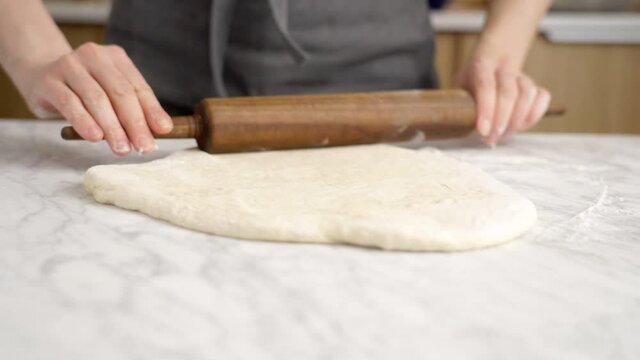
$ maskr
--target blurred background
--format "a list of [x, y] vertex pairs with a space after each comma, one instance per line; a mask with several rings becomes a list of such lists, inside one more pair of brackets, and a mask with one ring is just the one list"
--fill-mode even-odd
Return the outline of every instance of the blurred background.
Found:
[[[640, 133], [640, 17], [640, 0], [556, 0], [554, 7], [542, 22], [526, 65], [526, 71], [540, 83], [549, 88], [554, 96], [554, 102], [565, 105], [569, 111], [563, 118], [544, 120], [534, 131], [617, 133]], [[471, 50], [483, 23], [484, 11], [488, 1], [480, 0], [430, 0], [431, 5], [435, 10], [432, 17], [437, 34], [437, 66], [443, 88], [453, 87], [456, 72]], [[87, 41], [103, 42], [106, 22], [110, 7], [110, 0], [44, 0], [48, 8], [74, 47]], [[0, 118], [33, 118], [5, 74], [0, 71]]]

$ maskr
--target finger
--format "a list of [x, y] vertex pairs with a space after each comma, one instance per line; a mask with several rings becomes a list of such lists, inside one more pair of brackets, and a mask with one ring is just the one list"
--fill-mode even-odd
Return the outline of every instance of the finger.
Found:
[[117, 69], [109, 57], [101, 50], [99, 46], [86, 46], [78, 50], [86, 65], [91, 76], [95, 78], [108, 96], [120, 122], [124, 128], [130, 141], [139, 152], [143, 153], [149, 153], [153, 151], [155, 147], [155, 141], [145, 120], [143, 111], [133, 87], [123, 74]]
[[505, 132], [508, 126], [509, 120], [513, 111], [518, 94], [517, 78], [513, 73], [506, 71], [499, 71], [496, 75], [497, 79], [497, 98], [492, 130], [487, 142], [491, 144], [495, 144]]
[[544, 115], [548, 109], [551, 101], [551, 94], [547, 89], [539, 87], [534, 101], [530, 111], [522, 126], [522, 131], [530, 128], [539, 122], [539, 121]]
[[103, 130], [105, 138], [113, 152], [119, 155], [126, 155], [131, 151], [128, 138], [118, 119], [111, 103], [105, 92], [97, 82], [77, 59], [71, 57], [66, 60], [67, 63], [63, 71], [65, 81], [67, 84], [81, 100], [84, 106]]
[[49, 103], [59, 113], [66, 118], [79, 135], [88, 141], [95, 142], [102, 140], [104, 133], [85, 108], [80, 100], [77, 96], [67, 85], [60, 81], [56, 80], [45, 80], [42, 86], [42, 93], [37, 96], [43, 95], [42, 99]]
[[122, 48], [117, 46], [109, 46], [108, 49], [112, 54], [114, 60], [114, 64], [129, 81], [138, 95], [138, 99], [143, 110], [147, 123], [154, 132], [160, 134], [165, 134], [171, 131], [174, 126], [170, 117], [164, 110], [150, 87], [140, 72]]
[[474, 96], [476, 103], [477, 118], [476, 123], [479, 134], [485, 138], [489, 136], [491, 131], [496, 99], [496, 85], [493, 67], [487, 64], [476, 62], [473, 66], [472, 92]]
[[58, 119], [64, 116], [45, 98], [41, 96], [35, 96], [31, 99], [28, 99], [27, 102], [29, 109], [35, 114], [37, 118], [42, 119]]
[[514, 108], [506, 131], [503, 137], [509, 137], [519, 130], [529, 114], [537, 94], [537, 87], [533, 81], [527, 76], [523, 75], [518, 78], [518, 97]]
[[25, 99], [30, 110], [40, 119], [54, 119], [65, 118], [52, 103], [48, 99], [52, 95], [51, 91], [52, 91], [51, 87], [55, 85], [51, 82], [59, 82], [61, 81], [52, 76], [45, 76], [41, 81], [37, 83], [33, 90], [33, 94]]

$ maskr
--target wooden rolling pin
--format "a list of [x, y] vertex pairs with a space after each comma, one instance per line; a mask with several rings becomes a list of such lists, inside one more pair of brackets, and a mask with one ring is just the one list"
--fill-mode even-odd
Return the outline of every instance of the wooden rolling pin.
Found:
[[[474, 129], [476, 112], [473, 98], [464, 90], [411, 90], [405, 91], [308, 95], [219, 98], [204, 99], [198, 106], [194, 116], [173, 117], [174, 129], [168, 134], [154, 136], [158, 138], [195, 138], [200, 149], [210, 153], [220, 153], [334, 146], [405, 141], [417, 138], [432, 139], [464, 136]], [[82, 139], [72, 127], [64, 127], [61, 133], [63, 139], [70, 140]], [[550, 116], [563, 114], [565, 109], [550, 109], [545, 115]]]

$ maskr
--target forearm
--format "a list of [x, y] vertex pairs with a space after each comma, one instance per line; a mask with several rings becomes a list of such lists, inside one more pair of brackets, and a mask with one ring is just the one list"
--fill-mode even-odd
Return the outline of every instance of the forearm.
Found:
[[530, 44], [537, 30], [538, 23], [551, 5], [552, 0], [492, 0], [490, 4], [486, 22], [476, 49], [483, 54], [488, 54], [507, 68], [518, 70], [523, 66]]
[[61, 56], [70, 52], [71, 47], [47, 11], [41, 0], [0, 0], [0, 51], [0, 64], [4, 68], [20, 90], [24, 92], [29, 85], [29, 74], [43, 65], [53, 62]]

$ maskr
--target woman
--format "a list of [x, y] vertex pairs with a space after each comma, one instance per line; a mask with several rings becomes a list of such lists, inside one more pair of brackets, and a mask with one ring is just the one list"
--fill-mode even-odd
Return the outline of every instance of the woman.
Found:
[[[152, 152], [156, 145], [151, 133], [168, 133], [173, 126], [168, 113], [187, 113], [203, 97], [383, 90], [436, 87], [437, 81], [433, 67], [434, 43], [425, 0], [189, 0], [115, 0], [107, 40], [118, 45], [85, 44], [73, 51], [39, 0], [0, 0], [0, 62], [11, 77], [32, 111], [40, 118], [64, 115], [82, 137], [90, 141], [106, 140], [115, 154], [126, 155], [134, 148], [144, 153]], [[489, 8], [488, 19], [473, 53], [459, 75], [459, 85], [473, 93], [477, 104], [477, 130], [488, 145], [534, 125], [547, 109], [551, 95], [522, 72], [525, 56], [539, 22], [552, 0], [493, 0]]]

